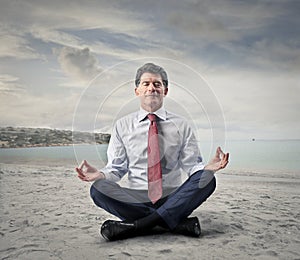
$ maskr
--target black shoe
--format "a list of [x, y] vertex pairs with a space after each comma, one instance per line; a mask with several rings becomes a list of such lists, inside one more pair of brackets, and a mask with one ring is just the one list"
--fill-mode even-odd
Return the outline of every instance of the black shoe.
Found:
[[194, 237], [199, 237], [201, 233], [201, 229], [199, 221], [197, 217], [190, 217], [192, 218], [187, 218], [177, 225], [176, 228], [171, 232], [178, 234]]
[[107, 240], [112, 241], [124, 239], [129, 238], [135, 236], [135, 231], [136, 227], [135, 227], [134, 223], [128, 223], [120, 221], [108, 220], [102, 224], [100, 232], [103, 237]]

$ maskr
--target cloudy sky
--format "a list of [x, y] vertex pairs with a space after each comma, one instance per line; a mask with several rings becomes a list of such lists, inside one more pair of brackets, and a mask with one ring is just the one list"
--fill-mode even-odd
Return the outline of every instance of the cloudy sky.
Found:
[[50, 127], [60, 129], [93, 130], [109, 131], [115, 119], [138, 108], [138, 102], [134, 96], [133, 84], [136, 68], [146, 62], [155, 62], [165, 67], [170, 77], [170, 95], [166, 99], [166, 105], [169, 109], [190, 119], [194, 127], [206, 137], [223, 131], [227, 139], [300, 139], [300, 75], [300, 0], [282, 0], [257, 1], [235, 0], [169, 0], [161, 1], [119, 0], [113, 1], [95, 0], [79, 1], [57, 0], [47, 1], [21, 0], [0, 0], [0, 99], [0, 126]]

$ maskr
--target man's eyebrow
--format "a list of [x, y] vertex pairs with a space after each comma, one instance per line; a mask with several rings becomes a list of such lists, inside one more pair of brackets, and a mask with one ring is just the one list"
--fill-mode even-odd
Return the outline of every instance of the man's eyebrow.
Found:
[[[151, 82], [151, 80], [144, 79], [146, 80], [141, 80], [142, 83], [146, 83]], [[156, 79], [157, 80], [153, 80], [152, 82], [158, 82], [162, 83], [162, 80]]]

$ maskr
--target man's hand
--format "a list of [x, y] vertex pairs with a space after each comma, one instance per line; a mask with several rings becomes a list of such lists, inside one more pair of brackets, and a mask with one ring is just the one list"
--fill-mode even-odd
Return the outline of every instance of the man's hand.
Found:
[[222, 151], [220, 147], [218, 147], [216, 151], [216, 153], [213, 159], [206, 165], [204, 169], [207, 170], [213, 171], [215, 172], [221, 169], [225, 168], [228, 163], [229, 155], [229, 153], [226, 153], [226, 154]]
[[103, 179], [105, 178], [104, 174], [100, 172], [94, 167], [88, 164], [88, 163], [85, 159], [80, 165], [80, 166], [74, 169], [78, 172], [78, 177], [83, 181], [91, 182], [99, 179]]

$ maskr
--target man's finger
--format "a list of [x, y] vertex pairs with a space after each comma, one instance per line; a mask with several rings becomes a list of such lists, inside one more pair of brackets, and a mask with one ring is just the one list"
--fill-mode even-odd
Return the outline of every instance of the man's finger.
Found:
[[81, 169], [77, 168], [76, 169], [76, 170], [78, 174], [79, 175], [83, 177], [87, 177], [86, 176]]
[[82, 170], [85, 163], [85, 160], [83, 160], [79, 166], [78, 168], [81, 170]]
[[228, 162], [227, 162], [223, 164], [222, 163], [222, 168], [225, 168], [227, 166]]
[[229, 157], [229, 153], [228, 153], [224, 154], [224, 155], [222, 159], [222, 161], [228, 162]]
[[85, 178], [77, 176], [83, 181], [88, 182], [89, 182], [89, 180]]
[[219, 153], [221, 156], [222, 157], [224, 157], [225, 154], [224, 153], [221, 148], [222, 147], [218, 147]]
[[224, 154], [224, 156], [221, 162], [221, 167], [224, 168], [226, 167], [229, 161], [228, 162], [229, 157], [229, 153], [225, 153], [227, 154]]
[[89, 177], [85, 175], [78, 169], [77, 173], [78, 171], [78, 176], [77, 174], [78, 178], [79, 178], [83, 181], [89, 181], [88, 178]]
[[215, 155], [216, 158], [219, 158], [220, 156], [220, 147], [217, 147]]
[[85, 177], [79, 173], [78, 173], [77, 177], [81, 179], [82, 180], [84, 180]]
[[89, 168], [90, 167], [91, 167], [87, 161], [85, 159], [84, 161], [84, 165]]
[[229, 161], [229, 153], [226, 153], [225, 157], [227, 162]]

